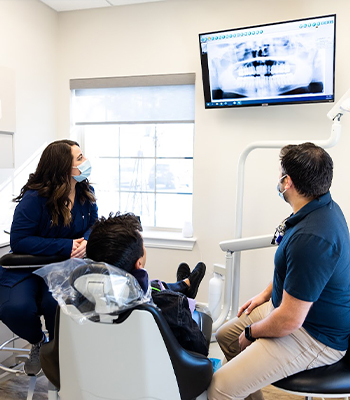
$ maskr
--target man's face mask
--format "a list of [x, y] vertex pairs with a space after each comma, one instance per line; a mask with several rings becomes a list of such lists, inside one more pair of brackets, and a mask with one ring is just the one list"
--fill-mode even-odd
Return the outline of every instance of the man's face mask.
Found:
[[89, 160], [88, 159], [84, 161], [84, 162], [77, 166], [72, 168], [76, 168], [82, 173], [79, 175], [74, 175], [73, 177], [77, 182], [81, 182], [84, 180], [89, 178], [91, 171], [91, 164]]
[[284, 200], [285, 200], [284, 196], [284, 192], [285, 193], [287, 189], [284, 189], [281, 193], [280, 189], [280, 185], [285, 177], [288, 175], [286, 174], [282, 176], [279, 180], [277, 186], [277, 190], [280, 197]]

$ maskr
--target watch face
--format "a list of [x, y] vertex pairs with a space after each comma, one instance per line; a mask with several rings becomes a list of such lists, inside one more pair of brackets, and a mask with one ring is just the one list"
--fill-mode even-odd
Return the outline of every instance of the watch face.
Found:
[[245, 329], [245, 336], [249, 341], [250, 333], [250, 328], [248, 325]]
[[251, 335], [251, 327], [250, 325], [246, 327], [245, 330], [245, 336], [248, 340], [252, 342], [255, 341], [255, 337], [254, 339]]

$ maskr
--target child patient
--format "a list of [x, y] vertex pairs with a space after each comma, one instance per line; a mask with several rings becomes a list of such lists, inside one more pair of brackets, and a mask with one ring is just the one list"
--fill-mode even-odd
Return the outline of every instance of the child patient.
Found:
[[[95, 261], [108, 263], [126, 271], [134, 276], [145, 293], [148, 289], [149, 281], [148, 274], [145, 269], [146, 259], [146, 251], [141, 233], [142, 227], [137, 217], [131, 213], [122, 214], [118, 213], [114, 216], [110, 215], [109, 218], [100, 218], [94, 225], [87, 244], [86, 251], [87, 257]], [[187, 297], [195, 298], [199, 285], [205, 274], [205, 264], [200, 262], [193, 271], [184, 263], [180, 264], [177, 274], [178, 283], [168, 283], [157, 281], [151, 281], [152, 293], [152, 298], [155, 304], [159, 307], [178, 341], [185, 349], [208, 355], [208, 346], [205, 337], [192, 317]]]

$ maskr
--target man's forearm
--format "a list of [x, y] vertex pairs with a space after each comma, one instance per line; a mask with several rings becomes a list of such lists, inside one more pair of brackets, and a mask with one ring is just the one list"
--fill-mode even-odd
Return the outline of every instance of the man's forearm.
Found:
[[286, 336], [291, 333], [296, 329], [300, 328], [300, 325], [280, 314], [279, 309], [275, 309], [269, 316], [262, 320], [251, 325], [251, 335], [255, 338], [280, 337]]
[[291, 296], [284, 292], [283, 299], [280, 306], [272, 311], [266, 318], [251, 325], [251, 334], [253, 338], [272, 337], [282, 337], [287, 335], [300, 328], [303, 323], [312, 304], [312, 303], [299, 300]]

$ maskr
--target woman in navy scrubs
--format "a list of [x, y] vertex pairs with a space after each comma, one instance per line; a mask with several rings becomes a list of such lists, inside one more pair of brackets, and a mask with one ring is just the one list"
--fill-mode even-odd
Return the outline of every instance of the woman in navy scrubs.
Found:
[[[10, 241], [11, 249], [14, 253], [49, 256], [56, 255], [68, 258], [83, 258], [91, 228], [98, 216], [96, 201], [93, 188], [89, 184], [88, 179], [91, 169], [90, 162], [83, 155], [78, 144], [69, 140], [59, 140], [48, 145], [42, 155], [35, 173], [30, 174], [28, 181], [15, 201], [19, 202], [15, 210], [11, 228]], [[29, 358], [25, 364], [25, 370], [28, 375], [34, 375], [40, 372], [39, 350], [41, 345], [46, 339], [42, 331], [40, 316], [43, 315], [50, 339], [53, 339], [56, 303], [43, 280], [33, 273], [31, 269], [5, 269], [0, 266], [0, 318], [14, 333], [32, 344], [32, 350]]]

